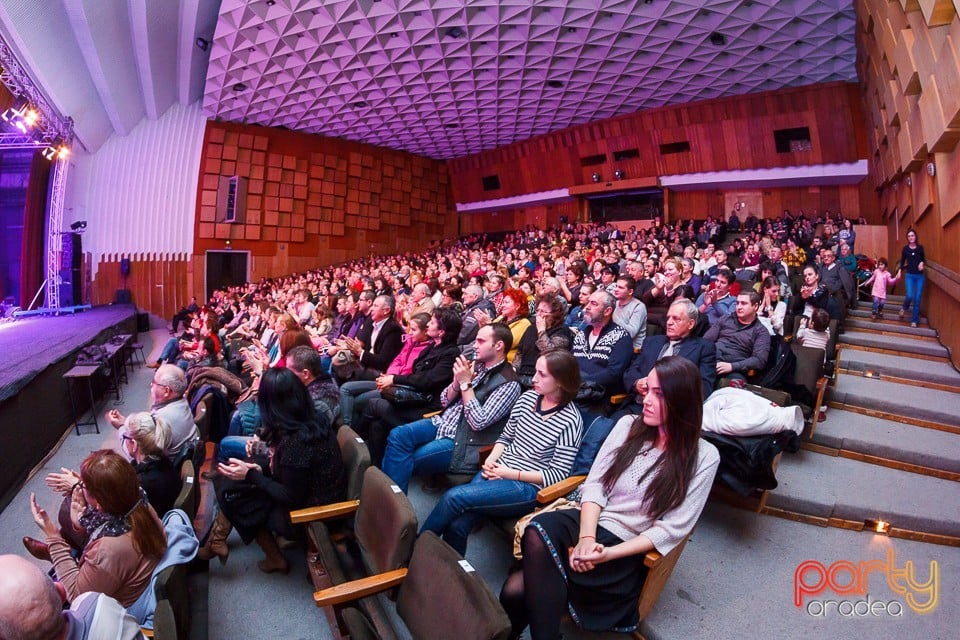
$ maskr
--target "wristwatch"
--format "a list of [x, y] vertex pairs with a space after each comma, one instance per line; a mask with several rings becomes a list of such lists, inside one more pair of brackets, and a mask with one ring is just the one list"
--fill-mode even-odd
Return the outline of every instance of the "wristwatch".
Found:
[[467, 390], [471, 388], [471, 383], [469, 382], [462, 382], [459, 384], [459, 388], [461, 392], [465, 392]]

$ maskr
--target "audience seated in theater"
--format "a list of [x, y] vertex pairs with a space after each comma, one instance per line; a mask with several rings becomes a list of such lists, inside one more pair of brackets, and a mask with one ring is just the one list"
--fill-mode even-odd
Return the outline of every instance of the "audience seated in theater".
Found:
[[710, 326], [703, 338], [716, 344], [716, 370], [718, 378], [724, 377], [746, 381], [747, 372], [751, 370], [760, 371], [766, 366], [770, 349], [770, 334], [757, 317], [761, 298], [755, 291], [747, 291], [739, 294], [736, 299], [735, 313]]
[[542, 353], [551, 349], [560, 349], [571, 351], [574, 338], [573, 332], [563, 323], [564, 311], [562, 298], [554, 293], [543, 293], [536, 298], [535, 321], [521, 337], [517, 355], [512, 363], [519, 376], [524, 390], [531, 388], [536, 362]]
[[631, 360], [633, 351], [631, 338], [626, 330], [613, 322], [613, 312], [616, 302], [612, 294], [599, 290], [590, 295], [584, 313], [584, 318], [588, 326], [584, 331], [578, 332], [574, 340], [573, 353], [579, 366], [582, 382], [602, 387], [606, 396], [620, 392], [622, 388], [622, 375]]
[[616, 301], [612, 320], [627, 331], [631, 338], [634, 351], [639, 351], [642, 347], [646, 334], [647, 313], [645, 305], [639, 300], [634, 297], [636, 282], [631, 276], [620, 276], [616, 281], [614, 289], [612, 293]]
[[187, 306], [180, 309], [172, 318], [172, 326], [170, 334], [174, 336], [177, 332], [181, 323], [187, 326], [189, 326], [193, 317], [199, 310], [199, 306], [197, 303], [197, 299], [194, 295]]
[[477, 312], [476, 316], [481, 327], [493, 322], [501, 322], [507, 325], [513, 337], [512, 347], [507, 354], [507, 359], [511, 364], [515, 361], [523, 335], [532, 325], [528, 317], [528, 305], [525, 294], [518, 289], [507, 289], [503, 294], [500, 309], [500, 316], [492, 319], [482, 312]]
[[784, 321], [787, 309], [786, 303], [780, 299], [782, 284], [773, 276], [768, 274], [759, 285], [761, 289], [758, 293], [762, 296], [758, 317], [771, 335], [784, 336]]
[[243, 458], [231, 458], [217, 467], [218, 474], [214, 481], [219, 511], [207, 541], [198, 554], [201, 559], [209, 559], [216, 555], [225, 563], [229, 552], [226, 539], [234, 525], [246, 544], [255, 539], [267, 557], [257, 565], [264, 573], [287, 572], [290, 568], [280, 551], [274, 534], [295, 537], [288, 515], [291, 510], [330, 503], [345, 498], [346, 476], [334, 429], [318, 416], [306, 387], [294, 373], [287, 369], [271, 368], [264, 372], [258, 395], [261, 423], [259, 433], [247, 441], [246, 454]]
[[432, 298], [430, 288], [426, 283], [419, 283], [414, 286], [406, 308], [403, 312], [404, 325], [408, 323], [410, 317], [419, 313], [425, 313], [432, 314], [437, 305]]
[[378, 465], [382, 458], [388, 435], [393, 428], [421, 417], [423, 413], [441, 409], [441, 392], [450, 383], [453, 373], [453, 365], [459, 355], [456, 340], [462, 325], [459, 317], [452, 310], [438, 309], [433, 314], [427, 328], [427, 334], [432, 344], [420, 354], [414, 363], [412, 372], [408, 375], [384, 375], [377, 378], [377, 389], [383, 397], [385, 389], [396, 386], [410, 388], [420, 396], [420, 401], [405, 402], [401, 401], [392, 401], [385, 397], [373, 398], [368, 401], [361, 415], [353, 424], [354, 430], [367, 441], [373, 461]]
[[715, 346], [712, 342], [696, 336], [694, 330], [697, 324], [699, 314], [695, 304], [688, 299], [680, 299], [673, 303], [668, 311], [666, 334], [649, 337], [643, 349], [633, 360], [623, 376], [623, 383], [630, 397], [618, 410], [613, 417], [618, 418], [628, 414], [636, 415], [642, 412], [643, 401], [648, 389], [648, 382], [647, 378], [657, 362], [668, 356], [679, 356], [691, 361], [699, 370], [702, 383], [701, 388], [705, 397], [709, 396], [714, 387], [716, 378], [716, 361]]
[[590, 296], [596, 289], [595, 285], [591, 282], [584, 282], [579, 289], [579, 295], [575, 305], [572, 306], [566, 316], [564, 322], [568, 327], [582, 331], [585, 326], [584, 319], [584, 311]]
[[[400, 351], [389, 364], [383, 374], [390, 376], [412, 374], [414, 367], [414, 363], [423, 351], [427, 349], [431, 343], [426, 330], [432, 316], [422, 312], [411, 317]], [[369, 400], [380, 397], [376, 381], [377, 375], [372, 380], [354, 379], [339, 385], [339, 414], [343, 425], [350, 426], [361, 413]]]
[[31, 493], [31, 508], [34, 520], [44, 535], [45, 548], [35, 546], [32, 539], [23, 540], [29, 551], [42, 558], [48, 556], [58, 580], [63, 586], [69, 601], [88, 591], [100, 592], [116, 599], [125, 607], [133, 603], [149, 585], [154, 569], [166, 550], [166, 539], [163, 527], [140, 486], [133, 466], [114, 451], [100, 450], [89, 454], [80, 467], [79, 480], [71, 489], [70, 525], [84, 540], [82, 553], [75, 558], [73, 548], [54, 521]]
[[668, 357], [658, 362], [649, 376], [642, 415], [623, 417], [605, 441], [581, 491], [580, 509], [560, 510], [535, 516], [522, 534], [522, 568], [508, 576], [499, 597], [512, 622], [515, 638], [529, 625], [533, 640], [558, 638], [561, 618], [569, 610], [578, 626], [591, 631], [609, 630], [632, 631], [638, 627], [637, 601], [647, 573], [644, 563], [644, 553], [654, 550], [666, 555], [692, 531], [706, 502], [720, 458], [715, 447], [699, 438], [703, 405], [689, 400], [702, 395], [697, 367], [682, 357]]
[[823, 309], [814, 309], [809, 320], [805, 317], [801, 319], [799, 328], [796, 334], [796, 339], [799, 344], [806, 347], [817, 348], [826, 350], [828, 344], [830, 340], [830, 331], [829, 327], [830, 319], [829, 314]]
[[347, 348], [353, 355], [360, 368], [351, 376], [349, 380], [373, 380], [384, 372], [402, 348], [403, 329], [394, 318], [395, 310], [395, 300], [389, 296], [379, 296], [373, 300], [365, 321], [355, 338], [345, 340]]
[[470, 355], [480, 326], [477, 316], [477, 312], [482, 312], [488, 317], [496, 317], [496, 312], [492, 303], [484, 297], [484, 289], [478, 285], [470, 285], [463, 289], [464, 310], [462, 314], [462, 326], [457, 343], [463, 355]]
[[822, 265], [820, 271], [821, 281], [840, 306], [842, 308], [848, 305], [850, 300], [854, 297], [856, 285], [854, 278], [850, 272], [837, 263], [835, 254], [832, 249], [825, 249], [822, 253]]
[[665, 325], [666, 314], [669, 307], [676, 299], [687, 296], [680, 282], [682, 271], [682, 263], [677, 259], [670, 259], [663, 262], [661, 272], [652, 275], [654, 286], [643, 294], [643, 301], [647, 310], [648, 322], [656, 325], [663, 329]]
[[62, 583], [54, 581], [40, 569], [23, 558], [12, 555], [1, 555], [0, 560], [0, 638], [22, 640], [46, 639], [55, 640], [96, 640], [102, 638], [111, 638], [115, 640], [137, 640], [142, 638], [139, 624], [115, 599], [101, 593], [90, 591], [71, 599], [69, 608], [64, 609], [68, 596]]
[[733, 272], [726, 268], [718, 270], [712, 283], [706, 287], [696, 301], [699, 310], [707, 319], [710, 326], [717, 324], [720, 320], [733, 314], [736, 304], [736, 297], [731, 294], [731, 286], [734, 282]]
[[476, 359], [472, 361], [460, 355], [453, 366], [453, 380], [439, 396], [444, 409], [442, 413], [399, 426], [389, 433], [382, 469], [405, 492], [412, 476], [446, 472], [461, 473], [475, 473], [480, 469], [480, 448], [490, 445], [498, 438], [521, 391], [516, 373], [506, 361], [506, 352], [510, 347], [512, 336], [508, 328], [500, 322], [481, 327], [477, 335], [475, 347]]
[[820, 308], [829, 311], [836, 310], [839, 314], [839, 310], [835, 303], [831, 304], [832, 300], [826, 287], [820, 280], [820, 270], [815, 264], [809, 264], [803, 267], [803, 284], [800, 289], [799, 295], [794, 297], [793, 307], [796, 312], [807, 317], [811, 317], [814, 309]]
[[466, 553], [467, 539], [476, 522], [485, 516], [511, 517], [526, 514], [535, 507], [539, 489], [565, 478], [572, 467], [581, 438], [582, 419], [573, 402], [580, 384], [580, 374], [575, 360], [569, 352], [555, 350], [546, 353], [537, 361], [532, 390], [521, 395], [486, 461], [470, 483], [451, 489], [444, 494], [424, 523], [421, 531], [435, 532], [462, 555]]
[[[192, 411], [184, 397], [187, 386], [185, 372], [177, 366], [166, 364], [157, 369], [150, 384], [151, 414], [162, 419], [170, 428], [171, 436], [165, 454], [172, 459], [176, 458], [186, 444], [199, 438]], [[106, 413], [106, 420], [116, 429], [123, 427], [126, 422], [126, 417], [120, 414], [118, 410], [112, 409]]]
[[158, 359], [146, 366], [154, 369], [159, 368], [163, 363], [178, 364], [185, 370], [190, 361], [199, 357], [199, 353], [202, 348], [204, 338], [210, 337], [214, 342], [216, 354], [220, 354], [219, 327], [217, 317], [211, 312], [203, 314], [196, 314], [191, 322], [193, 333], [192, 339], [178, 339], [172, 336], [165, 344]]

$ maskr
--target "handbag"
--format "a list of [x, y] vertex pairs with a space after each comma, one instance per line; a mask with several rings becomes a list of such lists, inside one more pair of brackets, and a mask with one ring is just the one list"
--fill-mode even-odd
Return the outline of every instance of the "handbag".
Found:
[[387, 400], [393, 405], [399, 407], [410, 407], [423, 406], [431, 404], [433, 400], [432, 394], [427, 394], [420, 391], [413, 387], [406, 385], [392, 385], [381, 390], [381, 397]]
[[604, 386], [595, 382], [591, 382], [587, 381], [582, 383], [576, 395], [575, 402], [583, 404], [593, 404], [607, 399], [608, 395]]

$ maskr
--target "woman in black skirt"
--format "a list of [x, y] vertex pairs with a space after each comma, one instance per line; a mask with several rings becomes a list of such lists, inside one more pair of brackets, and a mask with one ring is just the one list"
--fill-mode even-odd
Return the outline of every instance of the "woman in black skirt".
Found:
[[577, 625], [588, 630], [634, 631], [638, 625], [637, 601], [646, 576], [644, 553], [654, 549], [666, 556], [692, 530], [706, 501], [720, 459], [715, 446], [699, 439], [703, 405], [688, 399], [701, 397], [700, 380], [696, 366], [681, 357], [667, 357], [658, 362], [648, 377], [642, 415], [622, 417], [604, 443], [582, 489], [580, 509], [561, 510], [534, 517], [522, 536], [523, 567], [509, 576], [499, 596], [513, 624], [514, 638], [529, 624], [532, 640], [558, 639], [562, 613], [567, 610]]

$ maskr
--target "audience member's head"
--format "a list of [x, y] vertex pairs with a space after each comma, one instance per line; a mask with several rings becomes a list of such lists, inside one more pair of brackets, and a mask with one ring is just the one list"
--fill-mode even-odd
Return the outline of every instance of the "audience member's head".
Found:
[[322, 375], [323, 371], [321, 356], [312, 346], [303, 345], [294, 347], [286, 354], [286, 368], [293, 372], [306, 385]]
[[556, 395], [561, 404], [567, 404], [575, 399], [581, 384], [581, 376], [578, 362], [570, 351], [559, 349], [553, 349], [544, 352], [539, 358], [536, 364], [536, 371], [533, 377], [533, 390], [544, 396]]
[[163, 364], [155, 371], [151, 386], [151, 398], [153, 406], [159, 406], [182, 398], [187, 386], [185, 373], [179, 366], [168, 364]]
[[754, 291], [751, 290], [747, 291], [742, 291], [737, 297], [735, 313], [737, 318], [743, 324], [749, 324], [753, 322], [757, 315], [761, 299], [759, 294]]
[[696, 325], [699, 318], [699, 312], [695, 303], [688, 299], [682, 298], [673, 302], [667, 310], [665, 333], [668, 340], [681, 340], [689, 336]]
[[616, 302], [614, 296], [604, 290], [598, 290], [591, 294], [584, 309], [584, 320], [587, 324], [596, 329], [601, 328], [611, 321], [614, 308]]
[[150, 412], [137, 412], [128, 416], [125, 422], [124, 429], [120, 430], [121, 446], [134, 460], [139, 462], [149, 458], [159, 458], [163, 456], [171, 443], [172, 435], [169, 425], [162, 418], [153, 416]]
[[482, 362], [488, 366], [495, 364], [504, 359], [506, 355], [513, 346], [513, 336], [508, 326], [502, 323], [492, 323], [479, 329], [475, 343], [476, 360]]
[[67, 630], [67, 620], [61, 612], [67, 595], [62, 585], [51, 580], [49, 576], [37, 566], [18, 556], [12, 555], [0, 555], [0, 638], [7, 640], [49, 640], [62, 638]]

